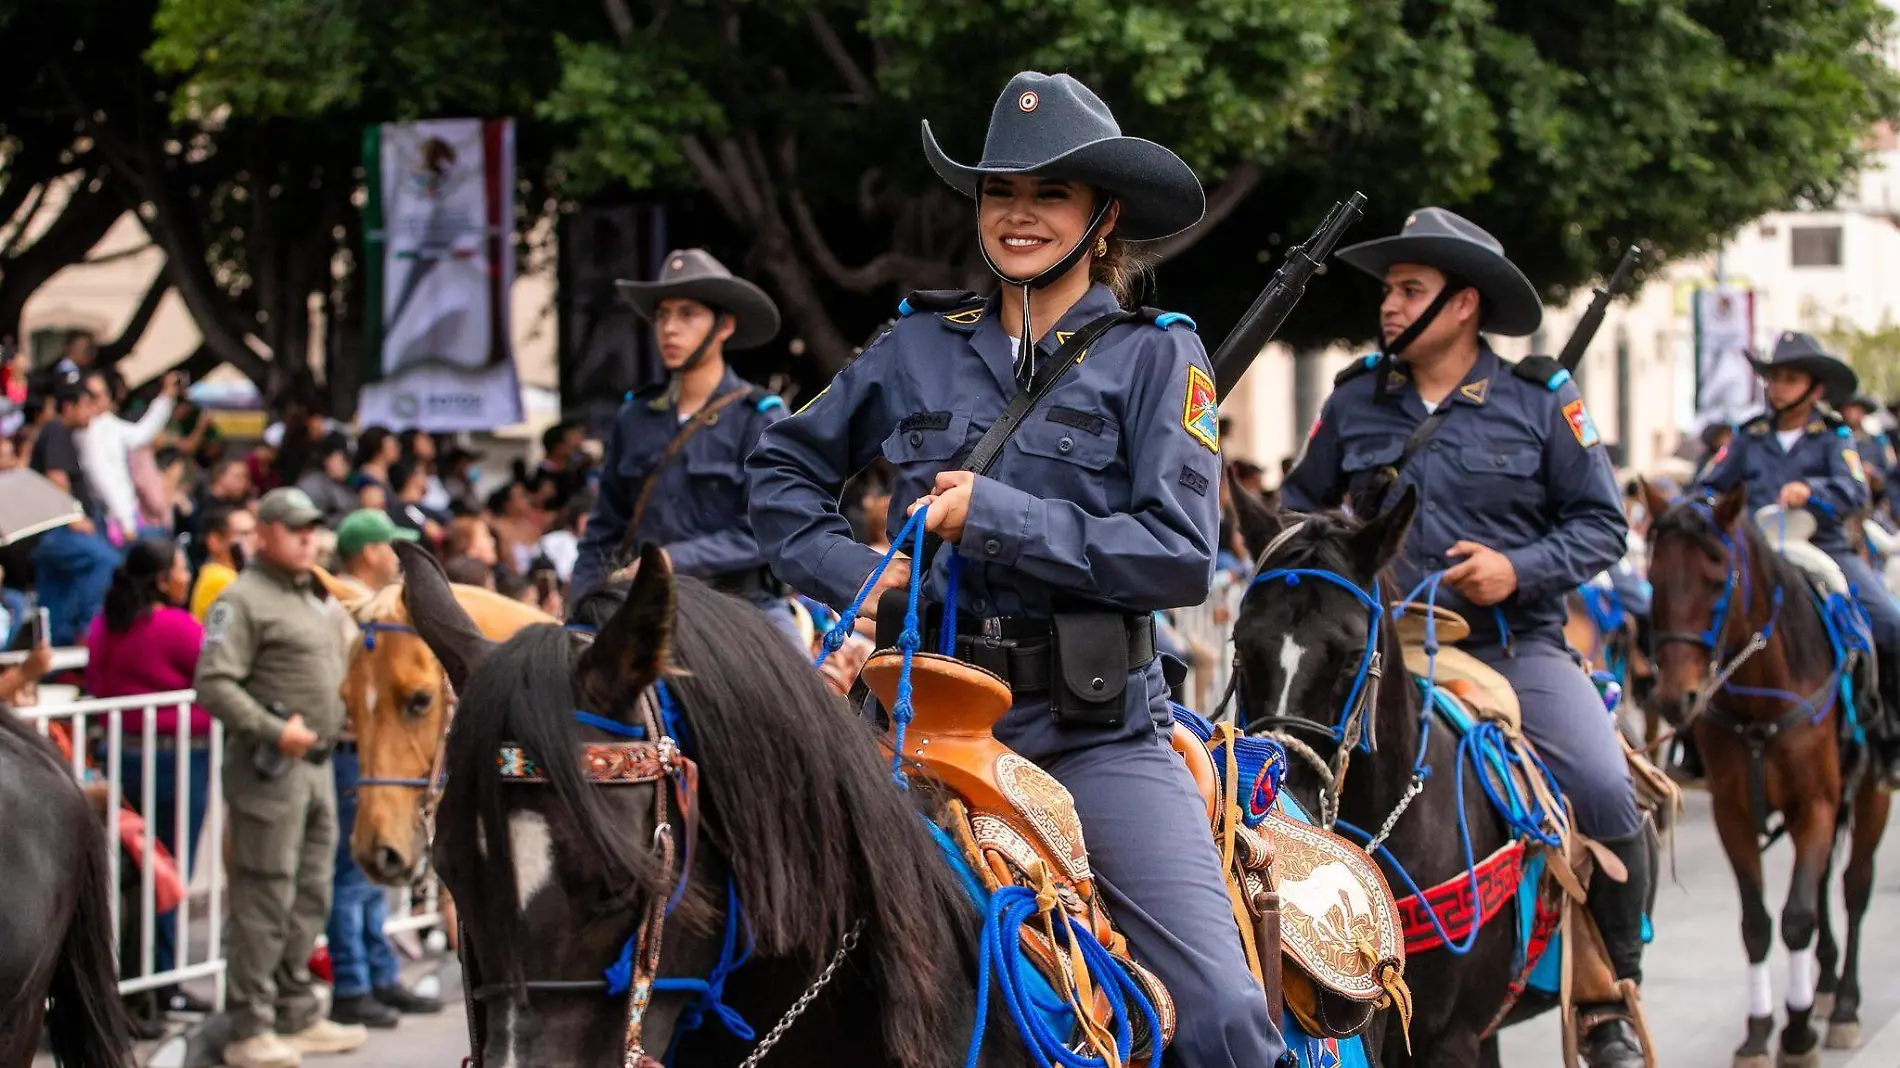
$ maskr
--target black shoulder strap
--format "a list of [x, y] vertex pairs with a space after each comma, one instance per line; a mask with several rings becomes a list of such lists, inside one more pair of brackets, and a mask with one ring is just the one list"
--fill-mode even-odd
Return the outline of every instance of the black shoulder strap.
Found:
[[1030, 385], [1016, 394], [1001, 414], [970, 451], [959, 469], [984, 474], [994, 465], [1008, 441], [1025, 422], [1027, 416], [1053, 389], [1087, 349], [1112, 327], [1130, 322], [1153, 319], [1150, 310], [1132, 311], [1119, 309], [1089, 322], [1060, 345], [1054, 354], [1043, 361]]
[[1364, 505], [1363, 514], [1368, 518], [1382, 510], [1386, 496], [1395, 488], [1407, 464], [1437, 432], [1450, 412], [1452, 405], [1448, 396], [1416, 427], [1406, 441], [1398, 458], [1379, 472], [1366, 501], [1355, 503], [1355, 513], [1360, 511], [1360, 504]]

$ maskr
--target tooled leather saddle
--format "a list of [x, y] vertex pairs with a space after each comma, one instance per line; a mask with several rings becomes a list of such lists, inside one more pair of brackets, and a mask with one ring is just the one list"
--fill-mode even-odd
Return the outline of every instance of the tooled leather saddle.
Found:
[[[1231, 729], [1197, 731], [1189, 726], [1177, 725], [1172, 739], [1200, 793], [1225, 867], [1237, 934], [1277, 1021], [1284, 985], [1296, 1016], [1314, 1032], [1343, 1038], [1367, 1026], [1375, 1009], [1399, 999], [1409, 1015], [1409, 997], [1403, 987], [1403, 943], [1391, 895], [1378, 871], [1347, 843], [1289, 819], [1273, 809], [1278, 773], [1268, 778], [1257, 765], [1242, 773]], [[996, 740], [991, 729], [1010, 709], [1013, 695], [997, 676], [954, 658], [918, 653], [912, 664], [912, 710], [901, 758], [933, 778], [955, 796], [936, 815], [985, 883], [1051, 889], [1064, 912], [1082, 924], [1152, 995], [1167, 1041], [1176, 1020], [1171, 1000], [1160, 982], [1133, 960], [1097, 891], [1079, 819], [1067, 790], [1046, 772]], [[896, 650], [882, 650], [867, 661], [859, 678], [885, 708], [894, 707], [904, 657]], [[1030, 959], [1051, 976], [1065, 966], [1056, 948], [1025, 927], [1024, 945]], [[1083, 1011], [1106, 1013], [1100, 1001]], [[1295, 966], [1282, 972], [1282, 955]]]

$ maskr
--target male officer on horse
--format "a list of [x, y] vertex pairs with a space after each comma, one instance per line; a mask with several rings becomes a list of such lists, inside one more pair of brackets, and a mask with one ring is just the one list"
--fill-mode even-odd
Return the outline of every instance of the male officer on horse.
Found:
[[781, 586], [767, 567], [751, 528], [744, 463], [764, 428], [786, 416], [782, 399], [738, 378], [726, 364], [724, 352], [762, 346], [777, 334], [781, 318], [773, 301], [754, 284], [734, 276], [705, 250], [693, 249], [671, 252], [656, 282], [619, 281], [620, 294], [653, 326], [669, 379], [631, 396], [620, 413], [608, 444], [598, 498], [580, 543], [569, 604], [577, 604], [645, 540], [662, 545], [675, 572], [700, 578], [757, 604], [790, 634], [796, 634]]
[[1870, 497], [1866, 471], [1849, 425], [1819, 402], [1825, 394], [1852, 396], [1858, 384], [1855, 372], [1806, 333], [1784, 332], [1767, 360], [1750, 359], [1763, 379], [1769, 411], [1744, 423], [1726, 451], [1702, 479], [1703, 489], [1720, 493], [1744, 484], [1750, 510], [1777, 504], [1788, 510], [1806, 509], [1816, 520], [1811, 544], [1835, 561], [1868, 617], [1877, 656], [1880, 712], [1868, 726], [1880, 760], [1890, 780], [1900, 768], [1900, 731], [1894, 724], [1900, 708], [1900, 614], [1881, 580], [1851, 544], [1846, 522], [1867, 507]]
[[[1581, 831], [1606, 847], [1629, 869], [1626, 882], [1592, 879], [1589, 903], [1618, 980], [1640, 980], [1643, 917], [1650, 877], [1649, 851], [1625, 757], [1600, 697], [1562, 638], [1566, 594], [1624, 556], [1627, 526], [1609, 460], [1573, 381], [1554, 359], [1535, 356], [1514, 364], [1496, 355], [1480, 332], [1522, 337], [1536, 331], [1543, 315], [1539, 294], [1491, 234], [1448, 210], [1428, 206], [1410, 215], [1399, 235], [1341, 249], [1337, 257], [1383, 281], [1380, 350], [1340, 373], [1299, 461], [1281, 486], [1284, 507], [1307, 512], [1346, 503], [1368, 517], [1400, 486], [1414, 486], [1423, 502], [1397, 565], [1404, 587], [1442, 570], [1439, 604], [1465, 615], [1472, 631], [1461, 647], [1506, 677], [1522, 699], [1522, 727], [1567, 795]], [[1583, 1006], [1582, 1054], [1592, 1068], [1634, 1068], [1644, 1064], [1644, 1051], [1626, 1005]]]

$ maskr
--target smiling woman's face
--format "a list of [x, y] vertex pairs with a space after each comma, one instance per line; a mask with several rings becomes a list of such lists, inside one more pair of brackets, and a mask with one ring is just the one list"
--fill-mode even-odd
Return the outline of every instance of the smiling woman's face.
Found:
[[[1072, 182], [1028, 176], [990, 176], [983, 179], [979, 191], [979, 232], [990, 259], [1008, 278], [1030, 279], [1060, 261], [1085, 235], [1095, 203], [1095, 192], [1088, 186]], [[1113, 227], [1113, 218], [1101, 228], [1104, 235]]]

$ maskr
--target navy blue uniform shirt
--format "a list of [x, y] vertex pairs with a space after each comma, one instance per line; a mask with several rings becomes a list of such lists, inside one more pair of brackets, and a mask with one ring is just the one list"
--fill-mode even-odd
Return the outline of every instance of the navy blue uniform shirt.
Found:
[[[699, 429], [664, 471], [642, 517], [635, 544], [652, 541], [666, 548], [675, 572], [708, 580], [763, 569], [764, 563], [748, 517], [745, 459], [766, 427], [786, 416], [782, 400], [742, 381], [728, 368], [707, 404], [736, 390], [749, 390], [755, 395], [732, 403], [716, 414], [712, 423]], [[606, 578], [644, 484], [683, 425], [676, 407], [655, 410], [649, 403], [666, 388], [663, 384], [637, 394], [622, 407], [607, 445], [596, 502], [581, 540], [572, 580], [571, 604]]]
[[[1211, 586], [1218, 525], [1218, 418], [1206, 354], [1190, 323], [1165, 328], [1144, 322], [1112, 327], [1029, 415], [987, 476], [977, 477], [957, 553], [965, 559], [958, 606], [966, 616], [1042, 616], [1083, 603], [1136, 612], [1200, 604]], [[881, 454], [897, 468], [888, 523], [894, 537], [911, 502], [931, 492], [937, 473], [956, 467], [1017, 392], [1012, 343], [998, 323], [995, 299], [952, 312], [917, 312], [899, 320], [801, 411], [766, 430], [749, 462], [752, 523], [772, 567], [784, 581], [834, 607], [848, 606], [880, 557], [855, 539], [837, 504], [843, 482]], [[1051, 353], [1060, 339], [1119, 306], [1108, 288], [1095, 284], [1038, 346]], [[940, 602], [951, 546], [936, 555], [928, 594]]]
[[1848, 550], [1844, 521], [1868, 503], [1869, 492], [1850, 428], [1836, 418], [1816, 414], [1804, 425], [1792, 447], [1785, 450], [1776, 434], [1773, 416], [1763, 414], [1742, 425], [1702, 479], [1703, 488], [1723, 493], [1738, 485], [1746, 485], [1749, 512], [1776, 503], [1782, 487], [1793, 482], [1806, 482], [1812, 493], [1807, 507], [1817, 522], [1811, 544], [1830, 555]]
[[[1404, 596], [1426, 573], [1451, 568], [1465, 559], [1446, 555], [1456, 541], [1473, 541], [1503, 553], [1515, 568], [1518, 589], [1493, 609], [1473, 606], [1448, 585], [1440, 587], [1438, 603], [1465, 616], [1472, 628], [1471, 644], [1497, 643], [1499, 614], [1513, 635], [1559, 636], [1566, 617], [1563, 595], [1620, 560], [1626, 550], [1627, 525], [1610, 463], [1574, 383], [1559, 373], [1555, 386], [1525, 379], [1481, 341], [1479, 356], [1463, 382], [1440, 402], [1452, 408], [1430, 440], [1411, 459], [1384, 500], [1394, 502], [1404, 486], [1416, 487], [1420, 506], [1394, 570], [1405, 588], [1387, 596]], [[1395, 369], [1372, 368], [1340, 384], [1326, 401], [1303, 454], [1281, 488], [1284, 507], [1304, 512], [1334, 507], [1374, 484], [1382, 470], [1396, 463], [1413, 431], [1429, 415], [1402, 363]]]

